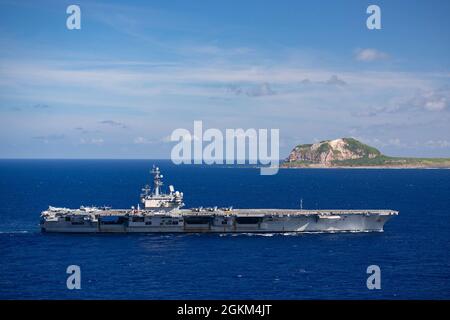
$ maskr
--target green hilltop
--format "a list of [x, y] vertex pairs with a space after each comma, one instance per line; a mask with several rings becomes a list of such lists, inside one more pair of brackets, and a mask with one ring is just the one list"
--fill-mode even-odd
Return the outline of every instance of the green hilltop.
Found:
[[424, 158], [402, 157], [393, 157], [382, 154], [378, 149], [363, 143], [353, 138], [341, 138], [339, 139], [322, 141], [314, 144], [301, 144], [296, 146], [291, 152], [285, 162], [283, 162], [282, 167], [292, 168], [301, 167], [359, 167], [414, 168], [450, 168], [450, 158]]

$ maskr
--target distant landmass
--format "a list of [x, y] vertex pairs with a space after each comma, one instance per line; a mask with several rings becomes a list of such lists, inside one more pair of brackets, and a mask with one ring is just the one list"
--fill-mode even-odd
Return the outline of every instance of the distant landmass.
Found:
[[361, 142], [353, 138], [341, 138], [339, 139], [322, 141], [318, 143], [297, 145], [290, 153], [287, 159], [282, 163], [281, 167], [288, 168], [314, 168], [345, 167], [404, 168], [450, 168], [450, 158], [422, 158], [400, 157], [392, 157], [384, 155], [377, 149]]

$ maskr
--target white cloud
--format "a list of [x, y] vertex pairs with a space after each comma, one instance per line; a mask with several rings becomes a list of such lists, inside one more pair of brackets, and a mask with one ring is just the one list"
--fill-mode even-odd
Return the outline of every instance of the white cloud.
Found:
[[[34, 100], [42, 99], [42, 92], [53, 92], [45, 96], [48, 101], [56, 105], [67, 102], [84, 105], [124, 106], [120, 99], [132, 98], [134, 101], [139, 100], [139, 104], [152, 97], [168, 95], [210, 97], [224, 94], [221, 86], [237, 82], [241, 88], [241, 93], [251, 96], [274, 95], [284, 95], [283, 87], [296, 85], [306, 79], [313, 83], [343, 84], [343, 78], [350, 83], [373, 90], [378, 89], [427, 88], [428, 75], [397, 72], [340, 72], [339, 77], [330, 76], [330, 71], [311, 68], [301, 68], [284, 64], [273, 66], [263, 66], [239, 65], [230, 63], [199, 66], [185, 65], [169, 65], [135, 68], [136, 61], [132, 61], [129, 65], [124, 62], [109, 66], [85, 63], [84, 67], [80, 69], [74, 68], [70, 62], [58, 62], [48, 63], [41, 61], [21, 63], [11, 61], [2, 63], [2, 76], [0, 80], [0, 88], [3, 97], [16, 98], [28, 97]], [[92, 97], [80, 94], [74, 95], [72, 89], [89, 91]], [[277, 86], [277, 93], [272, 88], [273, 84]], [[21, 88], [20, 95], [16, 94], [17, 88]], [[55, 86], [60, 90], [55, 94]], [[108, 95], [107, 102], [104, 96]]]
[[431, 95], [429, 95], [425, 97], [426, 101], [425, 100], [424, 108], [431, 111], [441, 111], [448, 108], [449, 102], [447, 98], [442, 96], [435, 96], [432, 92]]
[[369, 145], [372, 145], [379, 148], [390, 147], [405, 148], [409, 147], [409, 144], [403, 141], [399, 138], [398, 137], [392, 138], [387, 138], [383, 139], [379, 138], [373, 138], [358, 136], [356, 136], [355, 139], [359, 140]]
[[428, 111], [442, 111], [446, 110], [450, 108], [450, 90], [443, 88], [440, 89], [423, 91], [422, 91], [413, 98], [410, 102], [412, 106], [420, 109], [424, 109]]
[[316, 84], [321, 85], [340, 86], [344, 86], [348, 84], [342, 79], [336, 75], [334, 74], [335, 75], [331, 75], [328, 80], [322, 81], [311, 81], [311, 80], [307, 78], [302, 80], [300, 83], [302, 85], [307, 85]]
[[[202, 138], [194, 135], [195, 134], [188, 133], [178, 138], [181, 140], [175, 140], [178, 141], [183, 141], [187, 142], [200, 141], [201, 139]], [[167, 143], [171, 143], [175, 142], [171, 139], [171, 135], [170, 135], [163, 137], [161, 140], [161, 142]], [[176, 128], [174, 131], [177, 130]], [[179, 129], [181, 129], [180, 127]]]
[[396, 147], [407, 146], [404, 143], [403, 144], [399, 138], [392, 138], [388, 140], [386, 144], [388, 146], [398, 146]]
[[87, 139], [81, 138], [80, 140], [80, 144], [87, 144], [98, 145], [102, 145], [104, 143], [104, 139], [102, 138], [95, 138]]
[[450, 141], [446, 140], [430, 140], [426, 142], [426, 145], [435, 148], [449, 148], [450, 146]]
[[102, 120], [104, 121], [100, 121], [99, 123], [107, 125], [114, 127], [127, 128], [127, 126], [123, 123], [118, 121], [110, 120]]
[[136, 137], [133, 141], [134, 144], [144, 144], [148, 143], [147, 139], [146, 139], [142, 137]]
[[440, 87], [442, 88], [425, 90], [419, 89], [413, 94], [398, 97], [387, 103], [387, 105], [380, 107], [373, 107], [355, 112], [354, 115], [360, 117], [375, 117], [382, 114], [386, 114], [405, 113], [410, 111], [421, 112], [442, 112], [450, 109], [450, 90], [446, 87]]
[[264, 83], [255, 85], [247, 88], [241, 86], [233, 85], [228, 86], [227, 91], [228, 93], [232, 93], [236, 95], [242, 95], [244, 94], [250, 97], [257, 97], [275, 95], [276, 93], [271, 87], [269, 83], [265, 82]]
[[[371, 107], [383, 106], [392, 107], [394, 111], [374, 110], [380, 116], [357, 119], [362, 127], [383, 122], [398, 122], [407, 121], [403, 114], [396, 114], [394, 106], [409, 101], [420, 91], [428, 99], [420, 110], [441, 109], [448, 100], [438, 99], [436, 95], [425, 93], [448, 81], [448, 74], [420, 72], [407, 72], [371, 71], [302, 67], [289, 61], [263, 65], [234, 62], [191, 64], [181, 62], [177, 64], [154, 64], [147, 66], [136, 61], [100, 64], [85, 62], [84, 66], [74, 65], [70, 62], [38, 60], [34, 63], [28, 63], [0, 61], [2, 72], [0, 79], [0, 97], [6, 101], [20, 98], [30, 105], [40, 102], [52, 106], [51, 112], [36, 112], [24, 118], [5, 111], [6, 118], [0, 119], [4, 132], [13, 131], [10, 118], [20, 127], [26, 128], [27, 138], [43, 134], [42, 128], [52, 126], [52, 132], [65, 132], [65, 128], [81, 127], [77, 130], [76, 143], [83, 133], [85, 147], [100, 154], [110, 150], [111, 154], [122, 152], [128, 156], [135, 150], [143, 152], [141, 147], [147, 145], [161, 154], [170, 146], [170, 139], [161, 140], [162, 136], [166, 135], [176, 128], [185, 128], [191, 125], [193, 117], [202, 117], [211, 127], [226, 128], [244, 127], [269, 128], [274, 125], [282, 127], [284, 136], [301, 135], [304, 141], [312, 141], [311, 132], [321, 132], [321, 139], [341, 136], [344, 129], [355, 126], [354, 112]], [[225, 94], [224, 87], [234, 83], [237, 87], [244, 99], [233, 99]], [[425, 139], [442, 139], [445, 128], [439, 128]], [[387, 133], [392, 137], [400, 137], [402, 144], [409, 139], [394, 129]], [[371, 134], [395, 148], [398, 141], [391, 141], [381, 134]], [[422, 111], [426, 116], [442, 119], [442, 113]], [[305, 79], [309, 79], [310, 86], [298, 84]], [[129, 130], [120, 129], [121, 124], [127, 125]], [[419, 109], [410, 105], [410, 109], [416, 110], [415, 115]], [[185, 139], [191, 141], [197, 138], [192, 136]], [[87, 138], [102, 136], [99, 140]], [[404, 99], [396, 101], [390, 100], [399, 97]], [[103, 145], [95, 149], [91, 145]]]
[[386, 59], [389, 57], [388, 54], [378, 50], [370, 48], [366, 48], [364, 49], [360, 49], [356, 50], [355, 58], [359, 61], [368, 62]]
[[34, 136], [33, 139], [42, 141], [43, 142], [47, 144], [48, 143], [51, 141], [63, 140], [67, 137], [63, 134], [49, 134], [51, 135], [39, 136]]
[[157, 142], [156, 140], [152, 139], [150, 139], [139, 136], [139, 137], [134, 138], [133, 143], [136, 144], [152, 144]]
[[269, 95], [273, 95], [276, 93], [275, 92], [268, 83], [264, 83], [257, 86], [252, 87], [249, 91], [248, 89], [247, 95], [254, 97], [265, 96]]

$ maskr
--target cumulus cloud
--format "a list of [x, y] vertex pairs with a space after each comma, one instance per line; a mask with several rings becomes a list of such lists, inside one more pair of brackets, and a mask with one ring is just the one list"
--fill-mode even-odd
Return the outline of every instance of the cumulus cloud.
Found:
[[422, 101], [424, 109], [431, 111], [441, 111], [447, 109], [449, 106], [449, 102], [448, 95], [446, 96], [438, 92], [432, 91], [428, 92], [426, 92], [422, 97], [423, 101]]
[[444, 87], [444, 88], [425, 90], [421, 90], [412, 96], [402, 98], [386, 106], [380, 107], [375, 107], [359, 111], [354, 113], [355, 116], [364, 117], [374, 117], [383, 114], [391, 114], [412, 111], [421, 112], [443, 112], [450, 109], [450, 90]]
[[364, 49], [360, 49], [356, 50], [355, 55], [356, 60], [364, 62], [370, 62], [374, 61], [387, 59], [389, 57], [388, 54], [378, 50], [370, 48], [366, 48]]
[[443, 88], [440, 89], [423, 91], [420, 92], [408, 102], [414, 107], [425, 110], [437, 112], [446, 110], [450, 108], [450, 90]]
[[324, 81], [311, 81], [311, 80], [307, 78], [302, 80], [300, 83], [302, 85], [307, 85], [316, 84], [321, 85], [340, 86], [344, 86], [348, 83], [336, 75], [331, 75], [330, 78]]

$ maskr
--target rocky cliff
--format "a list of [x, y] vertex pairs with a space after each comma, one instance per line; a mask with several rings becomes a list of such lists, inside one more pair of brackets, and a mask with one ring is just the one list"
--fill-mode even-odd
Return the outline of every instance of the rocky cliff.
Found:
[[322, 141], [314, 144], [305, 144], [297, 145], [290, 153], [286, 161], [288, 164], [293, 163], [309, 165], [313, 165], [332, 166], [338, 162], [342, 161], [360, 159], [373, 159], [382, 156], [381, 152], [375, 148], [368, 146], [353, 138], [341, 138], [339, 139]]

